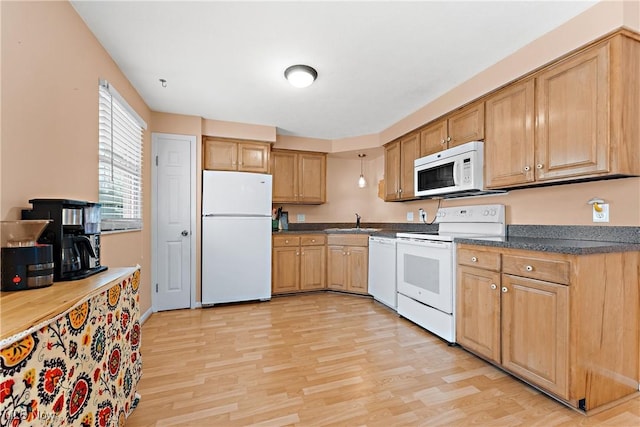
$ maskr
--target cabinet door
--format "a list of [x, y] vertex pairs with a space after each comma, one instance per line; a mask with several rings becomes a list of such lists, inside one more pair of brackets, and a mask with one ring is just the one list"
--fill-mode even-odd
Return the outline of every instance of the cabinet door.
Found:
[[458, 267], [457, 274], [457, 307], [456, 340], [459, 344], [480, 355], [495, 362], [500, 363], [501, 346], [500, 303], [500, 273], [471, 267]]
[[347, 247], [347, 290], [358, 293], [367, 294], [368, 292], [368, 247], [354, 247]]
[[273, 248], [272, 273], [272, 293], [279, 293], [294, 292], [300, 289], [299, 283], [300, 271], [300, 264], [299, 247], [277, 247]]
[[421, 131], [420, 156], [425, 156], [433, 154], [446, 148], [447, 146], [447, 120], [442, 120], [426, 127]]
[[400, 151], [400, 141], [397, 141], [385, 146], [385, 173], [384, 177], [385, 197], [384, 196], [385, 201], [393, 201], [399, 199], [401, 162]]
[[485, 181], [486, 187], [491, 188], [522, 184], [534, 181], [534, 80], [528, 80], [522, 83], [514, 84], [499, 91], [486, 101], [486, 132], [484, 149], [485, 153]]
[[414, 181], [414, 161], [420, 157], [420, 136], [418, 132], [413, 134], [400, 140], [400, 153], [401, 157], [400, 168], [401, 173], [400, 180], [400, 199], [413, 199], [415, 194]]
[[502, 274], [501, 306], [502, 318], [502, 363], [505, 368], [527, 380], [563, 398], [568, 399], [569, 321], [568, 286], [515, 276]]
[[478, 102], [464, 108], [458, 112], [453, 114], [448, 117], [448, 148], [472, 141], [479, 141], [484, 139], [484, 102]]
[[330, 289], [343, 290], [347, 290], [346, 282], [347, 274], [347, 262], [346, 247], [340, 246], [330, 246], [327, 247], [328, 268], [327, 287]]
[[270, 147], [268, 144], [248, 143], [238, 143], [238, 170], [241, 171], [259, 173], [267, 173], [269, 169], [269, 157]]
[[310, 203], [317, 204], [325, 202], [326, 172], [326, 156], [322, 154], [310, 153], [298, 153], [298, 165], [299, 169], [298, 176], [298, 201], [302, 203]]
[[322, 289], [326, 288], [326, 252], [324, 246], [301, 246], [300, 273], [300, 290], [306, 290]]
[[202, 168], [212, 170], [228, 170], [233, 171], [237, 170], [237, 143], [235, 142], [205, 138], [204, 145], [204, 164]]
[[276, 203], [293, 202], [297, 202], [297, 176], [298, 172], [297, 163], [297, 154], [289, 152], [272, 151], [271, 156], [271, 167], [273, 187], [272, 201]]
[[609, 43], [605, 43], [561, 62], [540, 74], [536, 79], [537, 131], [536, 136], [536, 179], [541, 180], [553, 179], [609, 172], [610, 133], [609, 124]]

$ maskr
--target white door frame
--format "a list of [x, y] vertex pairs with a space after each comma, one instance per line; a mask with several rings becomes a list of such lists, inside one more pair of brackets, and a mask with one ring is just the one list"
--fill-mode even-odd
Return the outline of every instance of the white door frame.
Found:
[[157, 188], [158, 182], [156, 156], [158, 155], [157, 140], [157, 136], [177, 136], [189, 139], [190, 149], [190, 227], [192, 235], [190, 241], [190, 266], [189, 270], [190, 282], [190, 309], [197, 308], [196, 297], [196, 222], [197, 215], [196, 208], [196, 144], [197, 138], [193, 135], [175, 134], [152, 132], [151, 161], [152, 182], [151, 203], [151, 260], [152, 264], [151, 269], [151, 280], [152, 304], [153, 312], [157, 312], [155, 287], [156, 287], [158, 275], [157, 255], [157, 233], [155, 232], [157, 228]]

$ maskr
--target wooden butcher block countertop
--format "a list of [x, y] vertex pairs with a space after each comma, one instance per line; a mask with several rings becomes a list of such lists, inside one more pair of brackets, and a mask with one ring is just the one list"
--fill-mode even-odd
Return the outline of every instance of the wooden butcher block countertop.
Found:
[[81, 280], [60, 282], [55, 282], [51, 286], [42, 288], [8, 292], [0, 292], [0, 341], [4, 340], [56, 316], [62, 313], [76, 304], [104, 290], [111, 284], [133, 273], [137, 267], [119, 267], [109, 269], [105, 271]]

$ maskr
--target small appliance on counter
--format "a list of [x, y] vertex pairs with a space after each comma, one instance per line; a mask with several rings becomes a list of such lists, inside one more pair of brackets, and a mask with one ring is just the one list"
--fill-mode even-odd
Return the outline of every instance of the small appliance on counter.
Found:
[[33, 209], [21, 211], [23, 219], [47, 219], [51, 220], [37, 241], [42, 244], [49, 244], [53, 246], [54, 276], [54, 281], [61, 281], [82, 279], [108, 269], [100, 264], [100, 204], [86, 201], [62, 199], [30, 199]]
[[1, 221], [2, 232], [1, 249], [1, 272], [0, 290], [8, 291], [24, 290], [49, 286], [54, 282], [53, 246], [48, 244], [38, 244], [37, 239], [51, 220], [18, 220], [16, 221]]

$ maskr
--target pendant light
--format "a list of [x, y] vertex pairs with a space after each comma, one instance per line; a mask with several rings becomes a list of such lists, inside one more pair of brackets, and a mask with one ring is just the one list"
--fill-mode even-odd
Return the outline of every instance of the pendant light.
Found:
[[358, 154], [359, 159], [360, 157], [361, 163], [361, 172], [358, 181], [358, 188], [362, 188], [366, 187], [367, 183], [365, 178], [363, 174], [363, 165], [364, 157], [366, 157], [366, 154]]

